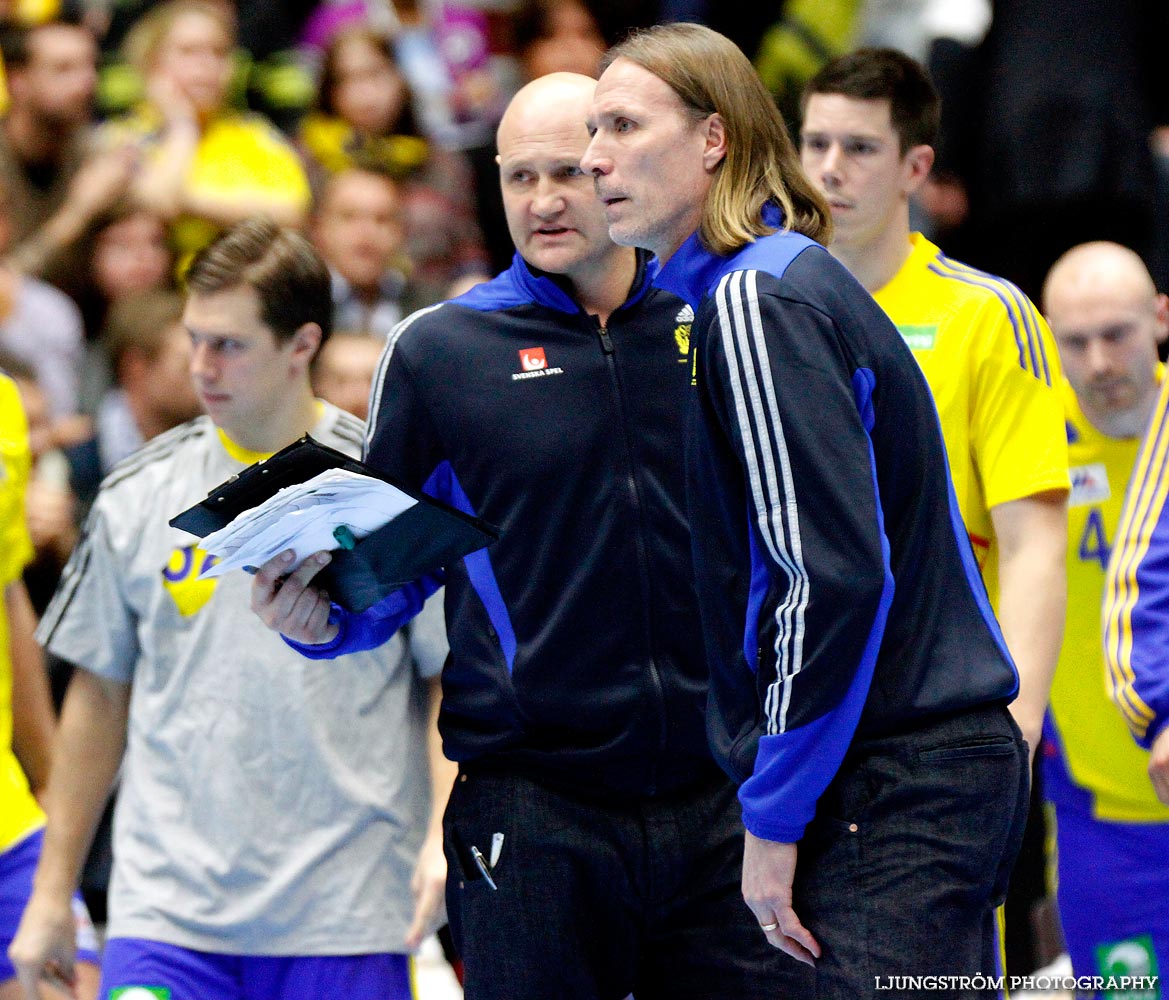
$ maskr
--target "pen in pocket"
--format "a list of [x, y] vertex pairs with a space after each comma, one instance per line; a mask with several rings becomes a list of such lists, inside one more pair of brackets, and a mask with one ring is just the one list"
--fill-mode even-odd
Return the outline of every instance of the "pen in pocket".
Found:
[[491, 875], [491, 871], [482, 853], [477, 846], [472, 845], [470, 848], [471, 855], [477, 867], [485, 880], [492, 890], [499, 889]]

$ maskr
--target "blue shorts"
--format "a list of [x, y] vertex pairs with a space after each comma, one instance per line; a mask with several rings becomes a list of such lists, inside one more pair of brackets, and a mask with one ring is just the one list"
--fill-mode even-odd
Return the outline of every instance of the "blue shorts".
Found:
[[1099, 821], [1079, 810], [1056, 806], [1057, 902], [1069, 954], [1076, 976], [1169, 975], [1169, 824], [1132, 824]]
[[[8, 948], [14, 937], [24, 909], [31, 894], [34, 873], [41, 851], [44, 830], [38, 830], [0, 854], [0, 984], [16, 976], [15, 970], [7, 957]], [[97, 964], [99, 959], [97, 938], [87, 910], [79, 894], [74, 894], [73, 907], [76, 929], [77, 960]]]
[[245, 956], [203, 952], [164, 943], [135, 938], [113, 938], [106, 942], [99, 1000], [299, 1000], [328, 997], [343, 997], [347, 1000], [414, 1000], [411, 961], [406, 954], [382, 954], [343, 956]]

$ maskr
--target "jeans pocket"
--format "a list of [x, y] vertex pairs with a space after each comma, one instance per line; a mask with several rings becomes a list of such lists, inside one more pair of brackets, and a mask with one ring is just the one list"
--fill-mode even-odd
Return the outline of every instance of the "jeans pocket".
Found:
[[491, 889], [499, 874], [498, 869], [505, 869], [510, 828], [508, 820], [512, 812], [513, 789], [507, 780], [460, 775], [453, 790], [444, 819], [444, 849], [452, 876], [457, 874], [458, 888], [468, 890]]
[[963, 760], [1014, 755], [1017, 751], [1016, 745], [1009, 737], [1000, 735], [963, 738], [917, 750], [918, 760], [941, 762], [952, 760]]
[[866, 829], [864, 822], [844, 819], [837, 815], [820, 815], [813, 820], [800, 843], [793, 889], [793, 907], [803, 923], [817, 939], [823, 950], [822, 960], [817, 964], [817, 985], [825, 996], [869, 996], [873, 980], [873, 970], [870, 954], [870, 902], [863, 854]]

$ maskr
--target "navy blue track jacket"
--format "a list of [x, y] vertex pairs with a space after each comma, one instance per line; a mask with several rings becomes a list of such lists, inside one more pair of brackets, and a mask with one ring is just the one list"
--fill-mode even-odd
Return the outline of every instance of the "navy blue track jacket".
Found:
[[[509, 271], [451, 302], [415, 313], [391, 334], [376, 380], [365, 460], [386, 473], [499, 526], [500, 540], [447, 569], [445, 601], [451, 654], [444, 670], [441, 727], [446, 755], [459, 761], [506, 765], [580, 790], [641, 795], [677, 788], [716, 772], [705, 738], [704, 715], [708, 675], [699, 623], [684, 498], [684, 413], [691, 390], [688, 345], [691, 309], [672, 294], [652, 288], [644, 254], [629, 298], [602, 329], [552, 277], [533, 272], [517, 254]], [[295, 647], [312, 656], [329, 656], [382, 643], [439, 583], [434, 581], [399, 591], [360, 616], [333, 609], [342, 632], [326, 646]]]
[[[1014, 697], [1018, 678], [989, 604], [953, 494], [937, 415], [927, 382], [895, 328], [870, 296], [824, 248], [804, 236], [782, 231], [759, 239], [728, 258], [710, 254], [694, 235], [663, 268], [656, 283], [681, 295], [695, 307], [698, 397], [687, 456], [687, 481], [699, 598], [711, 672], [710, 735], [716, 758], [738, 782], [747, 828], [764, 839], [796, 842], [850, 748], [968, 708]], [[781, 225], [778, 209], [767, 205], [764, 220]]]

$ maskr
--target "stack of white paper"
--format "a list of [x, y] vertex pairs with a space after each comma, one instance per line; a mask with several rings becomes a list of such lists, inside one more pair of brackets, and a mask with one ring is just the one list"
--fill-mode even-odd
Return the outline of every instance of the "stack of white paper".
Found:
[[386, 482], [342, 469], [330, 469], [303, 483], [284, 488], [257, 507], [244, 511], [223, 528], [206, 536], [199, 547], [219, 560], [200, 574], [202, 578], [216, 577], [235, 568], [258, 567], [279, 553], [289, 549], [295, 552], [293, 568], [314, 552], [342, 547], [333, 532], [344, 525], [358, 542], [418, 502]]

